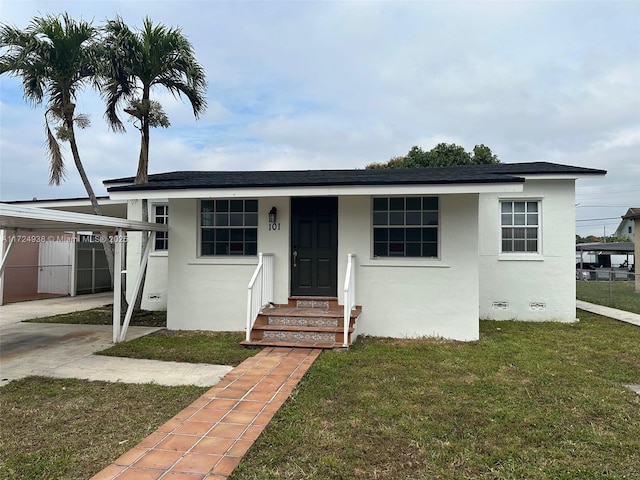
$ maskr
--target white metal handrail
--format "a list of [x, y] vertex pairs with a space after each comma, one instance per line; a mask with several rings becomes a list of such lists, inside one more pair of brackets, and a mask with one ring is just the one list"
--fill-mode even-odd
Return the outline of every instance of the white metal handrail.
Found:
[[351, 316], [351, 311], [356, 307], [355, 280], [355, 254], [348, 254], [347, 264], [344, 287], [344, 328], [343, 347], [348, 347], [348, 334]]
[[263, 305], [273, 301], [274, 267], [275, 254], [265, 253], [267, 254], [259, 253], [258, 258], [258, 264], [254, 272], [248, 285], [247, 308], [246, 341], [250, 341], [250, 334], [256, 319]]

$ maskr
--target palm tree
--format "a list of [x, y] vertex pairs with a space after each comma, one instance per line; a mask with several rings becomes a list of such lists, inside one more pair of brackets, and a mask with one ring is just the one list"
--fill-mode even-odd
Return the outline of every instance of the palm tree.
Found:
[[[50, 185], [58, 185], [64, 180], [66, 173], [60, 142], [69, 142], [75, 165], [91, 202], [95, 215], [103, 215], [79, 155], [74, 127], [85, 128], [90, 125], [88, 117], [75, 111], [77, 92], [88, 85], [97, 87], [96, 67], [98, 60], [98, 44], [99, 30], [89, 22], [75, 21], [66, 14], [34, 18], [24, 31], [3, 23], [0, 27], [0, 48], [4, 50], [0, 60], [0, 73], [22, 78], [24, 98], [35, 107], [46, 101], [45, 128], [50, 165]], [[103, 242], [111, 276], [113, 279], [113, 251], [109, 242]]]
[[[106, 103], [106, 118], [113, 131], [125, 131], [124, 126], [117, 113], [120, 108], [130, 115], [141, 135], [141, 143], [135, 184], [148, 183], [148, 173], [150, 133], [150, 127], [168, 127], [170, 123], [159, 102], [151, 100], [151, 90], [160, 87], [166, 88], [176, 97], [184, 96], [190, 101], [196, 119], [206, 110], [206, 81], [203, 67], [196, 61], [192, 45], [179, 28], [168, 28], [162, 24], [154, 25], [148, 17], [144, 19], [142, 30], [133, 31], [118, 17], [114, 20], [108, 21], [105, 26], [104, 56], [106, 69], [103, 73], [104, 81], [102, 90]], [[148, 209], [147, 200], [142, 201], [142, 221], [148, 221]], [[140, 309], [142, 290], [141, 288], [134, 305], [136, 310]], [[146, 248], [147, 237], [143, 236], [142, 251]]]
[[192, 45], [179, 28], [168, 28], [161, 24], [154, 26], [149, 17], [145, 18], [141, 30], [134, 32], [119, 17], [114, 20], [108, 21], [105, 26], [106, 38], [104, 44], [109, 65], [104, 77], [103, 93], [107, 106], [105, 115], [109, 124], [114, 131], [124, 131], [124, 126], [118, 115], [118, 109], [126, 103], [124, 111], [132, 117], [141, 134], [141, 146], [135, 184], [147, 183], [148, 174], [150, 127], [168, 127], [170, 123], [160, 104], [150, 98], [152, 89], [156, 87], [164, 87], [177, 97], [185, 96], [191, 104], [196, 119], [206, 110], [206, 81], [203, 67], [196, 61]]

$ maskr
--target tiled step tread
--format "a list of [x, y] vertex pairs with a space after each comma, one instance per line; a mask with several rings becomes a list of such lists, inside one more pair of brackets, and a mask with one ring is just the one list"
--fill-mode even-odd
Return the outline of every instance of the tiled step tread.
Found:
[[[307, 348], [340, 349], [344, 348], [341, 339], [344, 333], [344, 307], [339, 305], [336, 297], [290, 297], [288, 304], [281, 304], [264, 307], [259, 314], [252, 328], [251, 340], [240, 343], [245, 346], [282, 346]], [[348, 329], [348, 336], [349, 340], [355, 329], [355, 323], [363, 308], [357, 306], [350, 313], [350, 325]], [[301, 306], [299, 302], [304, 302]]]
[[292, 347], [315, 348], [328, 349], [343, 348], [343, 344], [339, 342], [315, 342], [293, 341], [260, 340], [251, 340], [250, 342], [242, 341], [240, 345], [246, 346], [269, 347]]
[[[343, 333], [344, 329], [343, 327], [332, 327], [310, 326], [293, 326], [271, 325], [254, 325], [252, 330], [275, 331], [289, 331], [293, 332], [298, 331], [316, 332], [339, 333]], [[351, 325], [348, 330], [351, 334], [354, 329]]]
[[337, 297], [312, 297], [301, 296], [297, 297], [289, 297], [287, 306], [295, 308], [310, 308], [319, 309], [336, 308], [339, 306]]
[[[289, 316], [296, 317], [300, 316], [311, 317], [343, 318], [344, 314], [344, 310], [342, 308], [326, 309], [300, 308], [290, 307], [277, 307], [273, 308], [265, 308], [260, 311], [260, 315], [271, 316]], [[361, 312], [361, 307], [357, 307], [351, 311], [351, 317], [356, 318]]]
[[266, 308], [260, 311], [261, 314], [268, 316], [287, 316], [298, 317], [302, 316], [313, 317], [326, 317], [330, 318], [335, 317], [343, 317], [344, 313], [342, 309], [321, 309], [285, 307], [281, 308], [275, 307], [277, 308]]

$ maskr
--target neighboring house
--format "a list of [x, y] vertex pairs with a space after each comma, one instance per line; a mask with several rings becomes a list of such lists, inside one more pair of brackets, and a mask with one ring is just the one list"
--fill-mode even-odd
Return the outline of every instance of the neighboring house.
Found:
[[[167, 259], [167, 320], [169, 329], [244, 330], [250, 303], [246, 290], [261, 258], [269, 268], [261, 299], [285, 306], [291, 297], [305, 299], [298, 306], [325, 305], [325, 298], [335, 298], [340, 305], [353, 300], [360, 306], [357, 333], [395, 337], [433, 336], [466, 341], [479, 339], [479, 318], [575, 321], [575, 233], [574, 229], [575, 179], [588, 176], [603, 176], [606, 171], [541, 162], [420, 169], [241, 172], [176, 172], [150, 175], [148, 184], [134, 185], [131, 178], [105, 181], [111, 200], [129, 202], [129, 219], [138, 219], [143, 198], [169, 227], [168, 238], [160, 239], [156, 251]], [[129, 243], [127, 274], [139, 263]], [[149, 274], [160, 288], [165, 276]], [[345, 277], [356, 280], [344, 290]]]
[[633, 241], [635, 233], [634, 221], [632, 217], [636, 215], [640, 214], [640, 208], [629, 208], [624, 216], [622, 216], [622, 220], [617, 228], [614, 233], [613, 236], [619, 239], [628, 239], [629, 241]]
[[[98, 292], [111, 290], [112, 286], [104, 251], [99, 241], [88, 232], [76, 235], [62, 232], [57, 233], [33, 231], [26, 232], [22, 231], [18, 236], [4, 273], [4, 278], [0, 285], [0, 305], [8, 302], [58, 296]], [[37, 207], [79, 213], [93, 213], [89, 200], [85, 198], [55, 199], [5, 202], [11, 205]], [[98, 199], [105, 215], [118, 218], [127, 218], [126, 202], [114, 202], [105, 196]], [[3, 231], [1, 235], [10, 236], [14, 234], [10, 231]]]
[[[626, 220], [634, 221], [633, 231], [634, 229], [634, 236], [633, 240], [635, 244], [635, 250], [634, 257], [636, 264], [639, 257], [640, 259], [640, 235], [638, 234], [640, 225], [640, 208], [630, 208], [627, 212], [622, 218]], [[637, 265], [634, 265], [635, 277], [635, 291], [640, 293], [640, 277], [637, 273]]]

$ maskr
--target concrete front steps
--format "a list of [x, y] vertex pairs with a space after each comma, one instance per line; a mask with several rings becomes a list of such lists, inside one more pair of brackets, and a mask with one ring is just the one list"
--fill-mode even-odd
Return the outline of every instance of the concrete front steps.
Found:
[[[276, 305], [264, 307], [259, 314], [250, 334], [251, 341], [241, 343], [246, 346], [271, 346], [317, 348], [343, 348], [344, 329], [343, 306], [338, 305], [337, 297], [291, 297], [287, 304]], [[356, 321], [361, 311], [361, 307], [356, 307], [351, 313], [347, 340], [347, 344], [351, 345]]]

